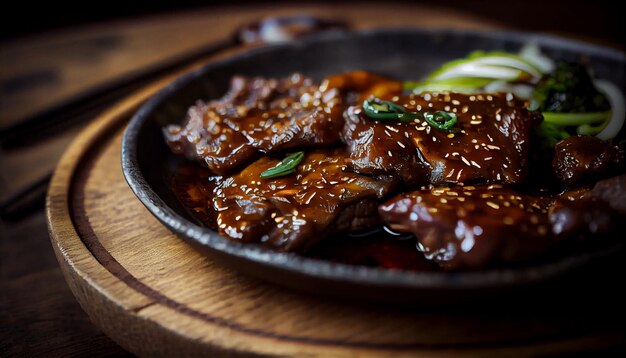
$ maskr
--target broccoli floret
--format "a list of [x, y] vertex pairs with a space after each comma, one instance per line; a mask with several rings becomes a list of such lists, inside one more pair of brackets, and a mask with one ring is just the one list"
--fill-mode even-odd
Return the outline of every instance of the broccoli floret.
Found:
[[600, 112], [609, 110], [610, 106], [606, 98], [595, 88], [590, 74], [584, 65], [576, 63], [562, 61], [557, 64], [555, 71], [551, 74], [544, 77], [537, 86], [533, 94], [533, 99], [537, 108], [544, 112], [562, 112], [567, 113]]

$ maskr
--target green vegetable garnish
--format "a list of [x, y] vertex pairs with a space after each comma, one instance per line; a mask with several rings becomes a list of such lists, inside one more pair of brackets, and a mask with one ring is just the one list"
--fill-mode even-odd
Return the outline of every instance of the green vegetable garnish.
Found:
[[610, 106], [607, 100], [595, 87], [591, 76], [585, 65], [562, 61], [557, 63], [555, 71], [548, 75], [543, 77], [536, 87], [533, 94], [534, 105], [543, 112], [574, 113], [605, 112], [609, 110]]
[[411, 122], [415, 120], [425, 120], [433, 127], [441, 131], [449, 133], [458, 131], [458, 128], [453, 128], [457, 121], [457, 117], [455, 113], [442, 111], [431, 113], [408, 112], [405, 108], [393, 102], [381, 100], [377, 98], [372, 98], [363, 102], [363, 108], [366, 115], [373, 120], [384, 120], [406, 122]]
[[289, 155], [280, 162], [275, 166], [262, 172], [260, 176], [262, 179], [266, 179], [279, 177], [288, 175], [294, 173], [299, 163], [303, 160], [304, 156], [304, 152], [300, 151]]
[[363, 101], [363, 108], [367, 116], [375, 120], [392, 120], [409, 122], [419, 117], [411, 117], [404, 107], [389, 101], [384, 101], [377, 98], [371, 98], [373, 99]]
[[424, 113], [424, 117], [427, 122], [432, 126], [442, 131], [450, 133], [458, 131], [458, 128], [454, 128], [454, 126], [457, 122], [457, 118], [456, 114], [451, 112], [438, 111], [433, 113]]

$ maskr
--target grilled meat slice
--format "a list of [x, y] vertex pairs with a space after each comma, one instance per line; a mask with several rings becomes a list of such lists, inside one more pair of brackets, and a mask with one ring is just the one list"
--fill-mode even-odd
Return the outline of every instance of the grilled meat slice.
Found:
[[411, 95], [397, 99], [396, 103], [403, 106], [410, 112], [426, 112], [443, 111], [454, 112], [458, 117], [457, 127], [461, 130], [456, 133], [447, 133], [430, 126], [426, 121], [418, 120], [408, 123], [374, 121], [365, 114], [361, 105], [350, 107], [344, 115], [346, 121], [341, 139], [347, 144], [354, 170], [364, 174], [391, 174], [409, 184], [444, 183], [521, 183], [526, 176], [530, 134], [533, 128], [542, 121], [541, 115], [527, 110], [522, 103], [505, 94], [491, 95], [468, 95], [453, 93], [427, 93], [422, 95]]
[[571, 136], [560, 141], [555, 146], [555, 154], [552, 163], [553, 169], [559, 179], [568, 187], [575, 187], [581, 185], [592, 183], [600, 179], [604, 178], [617, 171], [624, 165], [624, 156], [623, 149], [618, 146], [613, 146], [610, 142], [604, 141], [595, 137], [594, 136]]
[[236, 76], [232, 79], [230, 90], [220, 99], [206, 103], [199, 101], [189, 109], [184, 125], [169, 125], [163, 131], [167, 142], [173, 152], [205, 163], [212, 172], [223, 175], [258, 158], [260, 153], [271, 153], [297, 147], [317, 147], [330, 146], [338, 143], [343, 122], [342, 114], [348, 103], [362, 96], [372, 94], [388, 96], [400, 93], [402, 84], [364, 71], [355, 71], [328, 77], [319, 87], [310, 79], [298, 73], [282, 80]]
[[342, 114], [343, 110], [341, 92], [335, 88], [328, 88], [323, 92], [309, 79], [297, 73], [286, 79], [280, 80], [260, 78], [249, 79], [239, 76], [233, 77], [229, 91], [223, 98], [207, 103], [199, 102], [189, 109], [186, 121], [183, 126], [171, 125], [164, 128], [165, 139], [175, 154], [185, 154], [188, 158], [205, 162], [211, 171], [218, 174], [225, 174], [237, 167], [248, 163], [257, 158], [260, 152], [269, 153], [298, 146], [304, 147], [332, 145], [338, 142], [340, 129], [343, 125]]
[[307, 154], [294, 173], [289, 175], [272, 179], [261, 179], [260, 175], [264, 171], [275, 166], [280, 160], [267, 157], [261, 158], [236, 175], [223, 178], [216, 188], [213, 203], [215, 209], [218, 213], [216, 226], [221, 234], [234, 240], [267, 242], [271, 245], [287, 251], [305, 251], [328, 233], [339, 230], [350, 231], [362, 229], [380, 224], [375, 200], [384, 196], [389, 192], [394, 182], [391, 178], [372, 178], [347, 171], [347, 158], [343, 149], [313, 151]]
[[521, 194], [495, 183], [494, 185], [464, 186], [424, 189], [401, 195], [390, 200], [379, 208], [381, 216], [386, 224], [396, 231], [413, 233], [418, 241], [418, 247], [427, 258], [435, 261], [446, 269], [474, 269], [509, 262], [517, 262], [537, 256], [563, 240], [588, 234], [608, 233], [612, 226], [613, 212], [607, 204], [590, 196], [588, 192], [565, 195], [561, 198], [537, 197]]
[[199, 101], [188, 109], [186, 121], [184, 127], [176, 125], [169, 125], [163, 129], [166, 141], [173, 153], [185, 156], [189, 159], [204, 162], [213, 173], [223, 175], [241, 164], [255, 159], [258, 155], [258, 151], [247, 142], [246, 138], [229, 127], [215, 111], [216, 103], [209, 104]]

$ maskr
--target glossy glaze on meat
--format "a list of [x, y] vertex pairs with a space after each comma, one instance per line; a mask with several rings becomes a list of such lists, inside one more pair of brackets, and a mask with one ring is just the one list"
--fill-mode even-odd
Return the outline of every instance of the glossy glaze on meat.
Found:
[[213, 173], [224, 174], [259, 157], [261, 153], [269, 153], [298, 146], [308, 147], [333, 145], [339, 141], [338, 132], [342, 125], [341, 116], [343, 110], [341, 94], [337, 89], [332, 88], [322, 91], [309, 79], [299, 74], [295, 74], [284, 80], [257, 78], [234, 77], [229, 91], [223, 98], [207, 103], [199, 102], [189, 110], [185, 126], [170, 125], [164, 129], [166, 140], [174, 153], [184, 154], [191, 159], [204, 161]]
[[566, 194], [556, 198], [525, 195], [501, 185], [491, 185], [426, 188], [397, 196], [380, 207], [380, 213], [384, 221], [394, 230], [413, 233], [417, 237], [418, 247], [428, 258], [437, 262], [443, 267], [449, 269], [476, 269], [495, 264], [518, 262], [539, 255], [563, 240], [588, 234], [602, 234], [611, 231], [613, 214], [607, 204], [590, 196], [588, 191]]
[[220, 99], [206, 103], [199, 101], [189, 109], [184, 125], [170, 125], [163, 129], [166, 141], [174, 153], [185, 156], [190, 159], [204, 162], [211, 171], [219, 175], [231, 172], [236, 168], [249, 163], [264, 153], [272, 153], [293, 148], [307, 148], [331, 146], [339, 142], [340, 131], [343, 126], [342, 114], [350, 101], [365, 95], [384, 93], [396, 93], [401, 89], [400, 82], [394, 81], [362, 71], [332, 76], [322, 82], [320, 86], [313, 84], [312, 80], [300, 74], [294, 74], [286, 79], [247, 78], [239, 76], [233, 77], [228, 93]]
[[[419, 270], [432, 270], [433, 262], [448, 270], [476, 269], [517, 263], [543, 255], [564, 242], [584, 243], [618, 229], [620, 215], [626, 215], [626, 175], [595, 182], [625, 172], [624, 148], [591, 137], [573, 136], [558, 143], [549, 157], [537, 149], [532, 134], [543, 119], [509, 94], [482, 94], [432, 93], [402, 95], [402, 83], [361, 70], [327, 77], [319, 85], [297, 73], [283, 80], [235, 77], [226, 96], [207, 103], [200, 101], [190, 108], [184, 125], [164, 128], [165, 137], [173, 152], [206, 164], [199, 181], [179, 185], [177, 194], [185, 205], [226, 238], [244, 242], [259, 242], [280, 250], [298, 252], [342, 262]], [[377, 121], [365, 115], [361, 103], [372, 96], [396, 102], [411, 112], [453, 111], [458, 117], [455, 133], [442, 132], [421, 119], [413, 122]], [[262, 172], [275, 166], [287, 154], [304, 150], [305, 157], [294, 173], [272, 179], [261, 179]], [[394, 235], [344, 239], [355, 231], [382, 232], [382, 225], [415, 238], [417, 250], [404, 254], [408, 240], [393, 240]], [[548, 171], [528, 175], [530, 158], [540, 158]]]
[[342, 149], [327, 151], [321, 150], [308, 153], [294, 174], [273, 179], [261, 179], [260, 175], [264, 171], [275, 166], [281, 160], [268, 157], [261, 158], [234, 176], [223, 177], [214, 192], [213, 206], [217, 213], [217, 227], [220, 234], [235, 240], [248, 242], [257, 241], [266, 242], [275, 247], [290, 251], [304, 251], [327, 234], [334, 231], [350, 231], [359, 230], [379, 224], [380, 220], [377, 214], [378, 199], [384, 197], [391, 189], [394, 181], [390, 178], [372, 178], [347, 171], [347, 157]]
[[432, 112], [441, 110], [455, 113], [458, 117], [457, 127], [461, 130], [456, 133], [448, 133], [432, 128], [424, 119], [408, 123], [374, 121], [367, 116], [360, 105], [349, 108], [345, 115], [346, 122], [342, 136], [350, 152], [354, 171], [365, 174], [391, 174], [409, 184], [439, 184], [480, 182], [485, 183], [522, 183], [526, 175], [531, 130], [541, 122], [541, 116], [525, 109], [522, 103], [504, 94], [495, 95], [476, 95], [427, 93], [423, 95], [412, 95], [394, 99], [410, 112]]
[[624, 164], [624, 154], [621, 148], [610, 143], [591, 136], [582, 136], [571, 136], [560, 141], [555, 146], [555, 154], [552, 163], [554, 171], [559, 179], [568, 187], [574, 187], [592, 183], [609, 175]]

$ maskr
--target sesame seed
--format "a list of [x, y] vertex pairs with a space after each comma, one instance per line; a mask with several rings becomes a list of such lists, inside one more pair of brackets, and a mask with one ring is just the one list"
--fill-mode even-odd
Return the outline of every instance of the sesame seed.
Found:
[[308, 205], [309, 205], [311, 201], [316, 194], [318, 192], [313, 191], [309, 198], [306, 200], [305, 204]]
[[487, 201], [486, 204], [492, 208], [497, 210], [498, 209], [500, 208], [499, 205], [493, 202], [489, 201]]
[[397, 141], [397, 144], [402, 148], [406, 148], [406, 146], [404, 144], [399, 141]]
[[471, 165], [469, 161], [463, 156], [461, 156], [461, 160], [468, 166], [470, 166]]
[[480, 169], [482, 167], [474, 161], [472, 159], [471, 164]]
[[491, 160], [493, 157], [485, 157], [484, 160], [487, 161]]
[[457, 174], [456, 180], [459, 181], [462, 173], [463, 172], [463, 168], [462, 170], [461, 168]]
[[399, 132], [398, 129], [395, 128], [391, 126], [387, 125], [384, 126], [389, 130], [394, 132], [397, 133]]

